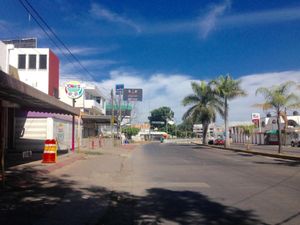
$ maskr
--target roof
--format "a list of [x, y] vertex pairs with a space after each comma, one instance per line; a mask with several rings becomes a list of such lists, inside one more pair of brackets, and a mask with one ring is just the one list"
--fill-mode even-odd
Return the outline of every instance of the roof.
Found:
[[52, 96], [46, 94], [16, 79], [2, 71], [0, 71], [0, 99], [15, 103], [20, 107], [25, 110], [31, 111], [46, 112], [59, 113], [63, 114], [80, 115], [80, 109], [75, 108], [63, 102]]

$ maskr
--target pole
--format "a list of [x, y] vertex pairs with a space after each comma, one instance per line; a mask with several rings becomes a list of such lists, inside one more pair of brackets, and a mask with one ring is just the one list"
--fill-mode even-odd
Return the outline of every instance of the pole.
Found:
[[[75, 148], [75, 115], [72, 115], [72, 144], [71, 142], [72, 146], [72, 152], [74, 152]], [[72, 104], [74, 108], [75, 106], [75, 99], [73, 99]]]
[[[111, 123], [111, 130], [112, 140], [113, 142], [114, 143], [114, 136], [113, 132], [114, 128], [114, 98], [113, 89], [111, 89], [111, 100], [112, 108]], [[115, 145], [113, 144], [113, 146]]]
[[78, 123], [77, 127], [78, 126], [77, 135], [78, 149], [78, 153], [80, 151], [81, 137], [81, 125], [80, 127], [81, 119], [81, 111], [80, 114], [78, 118]]
[[122, 119], [121, 108], [121, 93], [119, 93], [119, 114], [118, 119], [119, 117], [119, 121], [118, 125], [119, 123], [118, 130], [118, 136], [121, 137], [121, 123]]

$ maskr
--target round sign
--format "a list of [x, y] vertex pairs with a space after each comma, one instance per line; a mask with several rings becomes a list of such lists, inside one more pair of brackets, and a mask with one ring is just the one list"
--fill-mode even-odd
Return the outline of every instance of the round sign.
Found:
[[65, 84], [65, 91], [68, 97], [74, 99], [76, 99], [82, 96], [84, 91], [83, 87], [81, 87], [80, 82], [76, 81], [70, 81]]

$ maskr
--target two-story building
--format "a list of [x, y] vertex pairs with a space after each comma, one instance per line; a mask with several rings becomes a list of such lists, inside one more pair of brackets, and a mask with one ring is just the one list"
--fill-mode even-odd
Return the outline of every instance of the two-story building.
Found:
[[[59, 59], [51, 49], [47, 48], [37, 48], [37, 39], [7, 40], [0, 42], [0, 66], [3, 71], [17, 79], [50, 96], [51, 96], [57, 100], [59, 96]], [[23, 109], [20, 110], [16, 109], [14, 113], [14, 119], [16, 146], [19, 150], [27, 149], [36, 150], [42, 150], [43, 143], [45, 139], [57, 139], [59, 143], [59, 149], [65, 149], [70, 148], [71, 144], [72, 120], [72, 116], [52, 113], [50, 109], [47, 113], [35, 111], [30, 111]], [[78, 132], [77, 127], [74, 132]], [[79, 144], [76, 142], [75, 146]]]
[[[82, 88], [83, 86], [84, 91], [83, 95], [75, 100], [75, 107], [80, 108], [81, 112], [81, 117], [83, 122], [82, 127], [83, 131], [82, 135], [84, 138], [89, 137], [94, 137], [98, 135], [103, 129], [106, 125], [110, 123], [110, 117], [105, 116], [106, 114], [106, 98], [96, 85], [88, 83], [81, 83]], [[59, 89], [60, 95], [60, 100], [70, 105], [73, 105], [73, 100], [66, 95], [65, 88], [65, 84], [62, 84]]]

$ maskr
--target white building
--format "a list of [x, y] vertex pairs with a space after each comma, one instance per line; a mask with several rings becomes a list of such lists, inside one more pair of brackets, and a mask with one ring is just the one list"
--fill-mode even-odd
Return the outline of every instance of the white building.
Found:
[[[207, 134], [207, 138], [209, 139], [213, 139], [218, 137], [219, 136], [223, 136], [224, 129], [222, 127], [218, 126], [214, 123], [210, 123], [208, 129]], [[201, 124], [194, 124], [193, 127], [193, 132], [196, 133], [201, 139], [203, 136], [203, 125]]]
[[[36, 48], [36, 39], [22, 39], [20, 40], [11, 40], [0, 42], [0, 69], [19, 80], [51, 96], [58, 98], [59, 96], [59, 58], [48, 48]], [[30, 150], [43, 150], [42, 146], [45, 139], [57, 139], [59, 144], [59, 149], [66, 149], [71, 146], [72, 116], [68, 115], [62, 115], [50, 113], [30, 112], [20, 110], [16, 110], [14, 121], [16, 134], [15, 135], [17, 145], [16, 148], [21, 150], [25, 149]], [[79, 144], [75, 142], [75, 147]], [[76, 127], [75, 132], [79, 131]]]
[[13, 48], [9, 50], [9, 64], [13, 67], [18, 69], [18, 75], [20, 80], [25, 83], [43, 92], [52, 96], [58, 97], [59, 75], [59, 60], [55, 54], [48, 48]]
[[[99, 135], [100, 131], [102, 131], [104, 126], [102, 123], [109, 124], [110, 120], [104, 117], [106, 113], [106, 99], [102, 92], [95, 85], [87, 83], [82, 83], [81, 86], [83, 87], [84, 91], [83, 95], [77, 99], [75, 99], [75, 107], [81, 108], [83, 123], [83, 132], [82, 136], [85, 138]], [[60, 86], [60, 100], [70, 105], [73, 105], [73, 99], [68, 97], [65, 91], [65, 84]], [[89, 116], [93, 116], [93, 118], [90, 117], [87, 121], [83, 118]], [[106, 120], [108, 123], [102, 122], [100, 123], [99, 120]]]
[[[75, 100], [75, 107], [77, 107], [81, 108], [82, 113], [86, 115], [105, 115], [106, 113], [106, 99], [102, 92], [95, 85], [82, 83], [81, 85], [84, 89], [84, 91], [83, 95], [79, 98]], [[64, 85], [61, 85], [59, 89], [60, 91], [60, 100], [70, 105], [74, 104], [73, 103], [73, 100], [67, 96]]]

